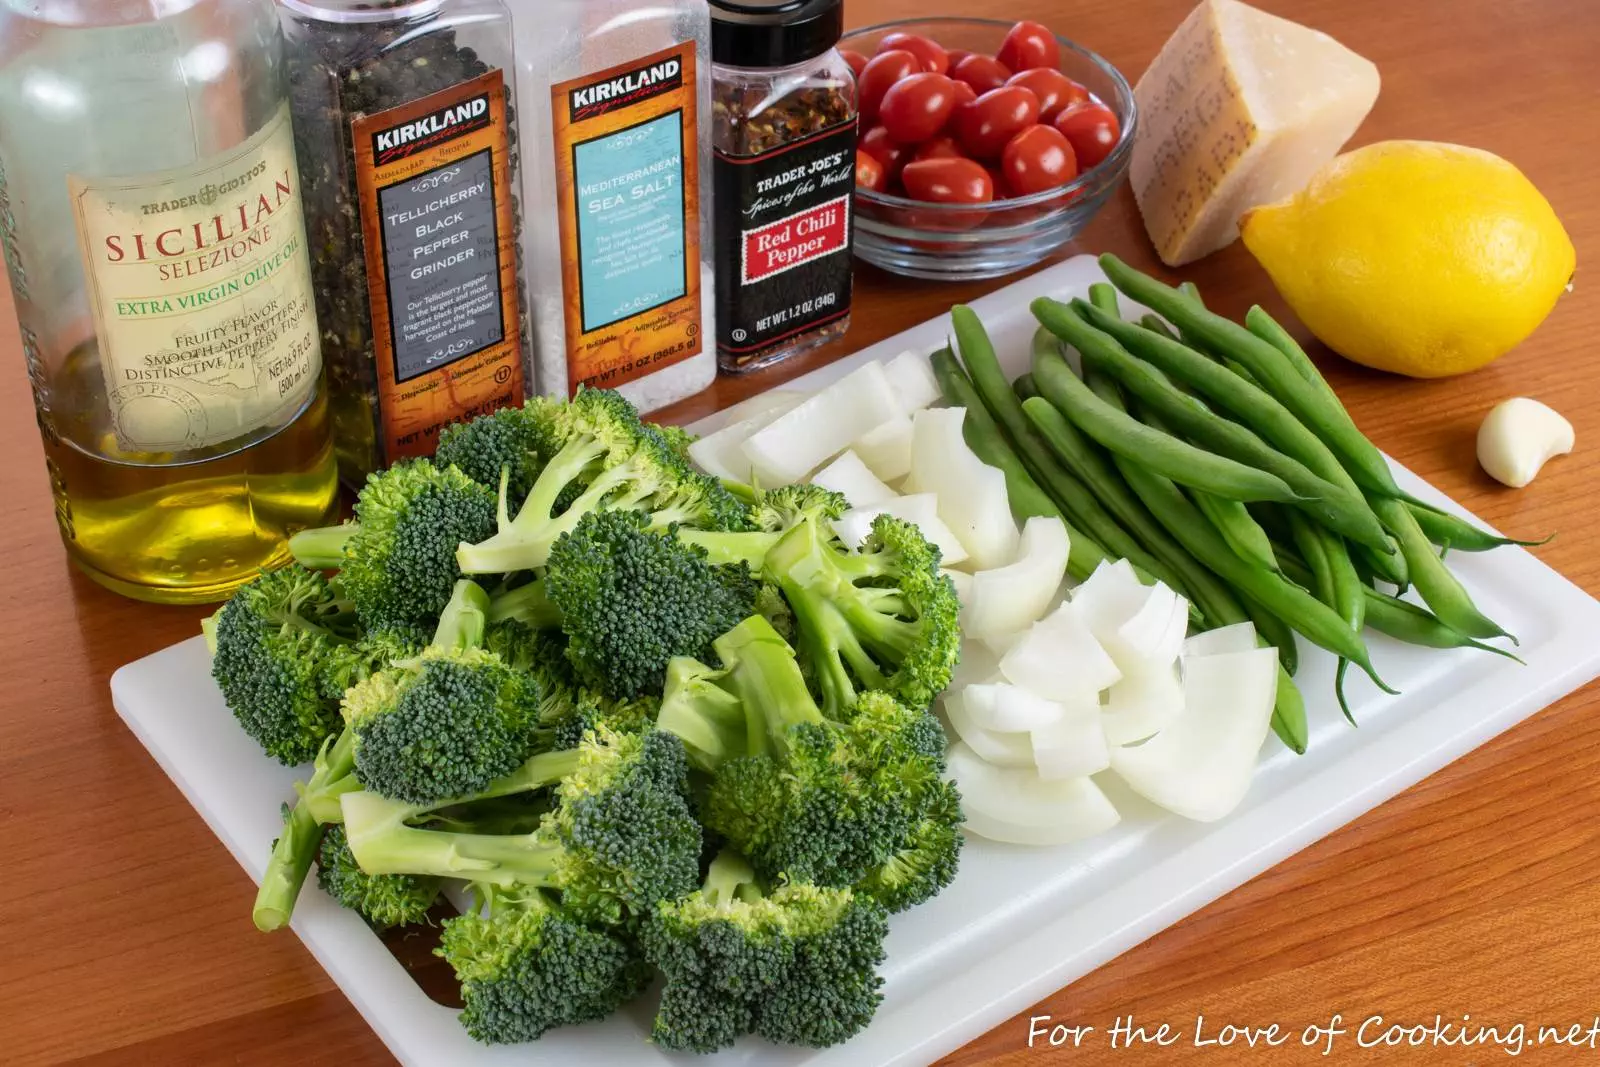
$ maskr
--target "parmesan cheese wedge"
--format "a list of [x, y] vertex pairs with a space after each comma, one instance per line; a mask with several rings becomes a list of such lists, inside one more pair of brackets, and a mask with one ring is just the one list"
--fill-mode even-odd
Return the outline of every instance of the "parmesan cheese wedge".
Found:
[[1238, 221], [1246, 211], [1296, 192], [1337, 153], [1371, 110], [1380, 89], [1377, 67], [1327, 35], [1232, 0], [1203, 0], [1175, 31], [1135, 87], [1139, 124], [1129, 177], [1148, 233], [1162, 261], [1176, 267], [1224, 247], [1238, 237]]

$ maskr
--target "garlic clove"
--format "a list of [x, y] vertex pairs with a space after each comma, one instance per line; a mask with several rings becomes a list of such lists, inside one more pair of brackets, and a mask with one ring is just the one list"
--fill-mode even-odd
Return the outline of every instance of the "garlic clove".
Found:
[[1575, 441], [1574, 429], [1568, 420], [1542, 402], [1526, 397], [1517, 397], [1503, 401], [1490, 411], [1479, 428], [1476, 447], [1479, 463], [1490, 476], [1510, 487], [1520, 488], [1530, 483], [1550, 458], [1572, 452]]

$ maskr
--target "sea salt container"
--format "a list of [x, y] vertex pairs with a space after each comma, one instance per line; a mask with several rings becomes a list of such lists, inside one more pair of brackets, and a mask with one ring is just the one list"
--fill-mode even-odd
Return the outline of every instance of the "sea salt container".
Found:
[[569, 397], [581, 386], [616, 389], [645, 412], [698, 392], [716, 377], [711, 168], [702, 164], [710, 152], [710, 11], [704, 0], [663, 0], [642, 6], [634, 0], [546, 0], [513, 7], [520, 126], [523, 135], [524, 245], [540, 393]]

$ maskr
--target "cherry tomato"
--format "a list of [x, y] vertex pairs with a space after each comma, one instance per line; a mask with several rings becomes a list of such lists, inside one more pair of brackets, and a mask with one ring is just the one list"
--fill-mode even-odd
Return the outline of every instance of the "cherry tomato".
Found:
[[1120, 136], [1120, 126], [1116, 117], [1110, 110], [1098, 103], [1079, 103], [1068, 107], [1058, 114], [1054, 122], [1055, 128], [1064, 135], [1074, 150], [1080, 171], [1085, 171], [1097, 165], [1106, 158], [1117, 144]]
[[928, 140], [919, 145], [912, 156], [910, 161], [920, 161], [928, 159], [953, 158], [966, 158], [960, 146], [954, 138], [947, 135], [942, 135]]
[[993, 200], [994, 186], [991, 177], [982, 165], [969, 159], [951, 158], [916, 160], [906, 165], [901, 175], [908, 195], [913, 199], [941, 203], [984, 203]]
[[1085, 102], [1090, 99], [1087, 89], [1057, 70], [1048, 68], [1035, 68], [1019, 72], [1011, 77], [1005, 84], [1021, 86], [1033, 91], [1040, 101], [1039, 123], [1050, 123], [1060, 111], [1074, 103]]
[[881, 100], [891, 85], [921, 69], [918, 57], [908, 51], [900, 50], [881, 51], [869, 59], [858, 76], [858, 105], [861, 119], [867, 122], [876, 121]]
[[949, 67], [949, 57], [945, 49], [934, 41], [926, 37], [909, 33], [896, 32], [887, 35], [880, 40], [877, 49], [879, 55], [891, 50], [902, 50], [910, 52], [918, 58], [921, 71], [942, 74], [948, 73]]
[[978, 54], [970, 54], [951, 67], [951, 77], [966, 83], [979, 93], [983, 93], [1006, 84], [1012, 72], [997, 60], [989, 56]]
[[[972, 103], [977, 99], [978, 93], [970, 84], [960, 81], [952, 81], [955, 103], [955, 109], [959, 109], [962, 105]], [[953, 108], [952, 117], [954, 112]]]
[[989, 174], [994, 190], [995, 200], [1002, 200], [1017, 195], [1008, 186], [1004, 175], [1000, 169], [993, 166], [985, 166], [985, 170]]
[[957, 136], [969, 154], [978, 159], [996, 159], [1008, 141], [1019, 131], [1037, 122], [1039, 110], [1039, 99], [1032, 91], [1020, 86], [1005, 86], [980, 95], [973, 103], [958, 106], [953, 116], [952, 124]]
[[1006, 145], [1002, 154], [1002, 168], [1007, 189], [1018, 197], [1064, 185], [1077, 176], [1077, 161], [1072, 147], [1064, 135], [1049, 125], [1035, 125], [1020, 131]]
[[875, 126], [868, 129], [859, 140], [858, 151], [863, 152], [878, 160], [884, 170], [887, 182], [892, 182], [898, 179], [901, 169], [910, 158], [910, 150], [892, 139], [885, 128], [881, 126]]
[[879, 192], [885, 191], [888, 183], [884, 166], [878, 159], [859, 148], [856, 153], [855, 172], [857, 187]]
[[841, 49], [840, 54], [845, 60], [855, 76], [859, 79], [863, 69], [868, 61], [867, 57], [860, 52], [848, 49]]
[[879, 105], [879, 120], [891, 138], [903, 144], [915, 144], [934, 136], [945, 126], [956, 103], [954, 84], [946, 75], [925, 72], [910, 75], [889, 87]]
[[1059, 46], [1055, 35], [1046, 27], [1039, 23], [1031, 21], [1020, 21], [1013, 26], [1004, 39], [996, 58], [1015, 72], [1038, 68], [1059, 68]]
[[947, 56], [951, 73], [961, 60], [973, 54], [972, 52], [964, 49], [947, 49]]

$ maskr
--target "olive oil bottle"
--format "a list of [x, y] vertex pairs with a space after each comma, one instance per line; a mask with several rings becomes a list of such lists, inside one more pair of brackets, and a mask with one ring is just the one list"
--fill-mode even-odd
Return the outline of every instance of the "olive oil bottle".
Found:
[[287, 561], [287, 536], [326, 521], [336, 502], [336, 478], [278, 21], [271, 0], [59, 0], [50, 4], [0, 0], [0, 226], [62, 539], [73, 562], [98, 582], [129, 596], [161, 602], [216, 601], [263, 569]]

